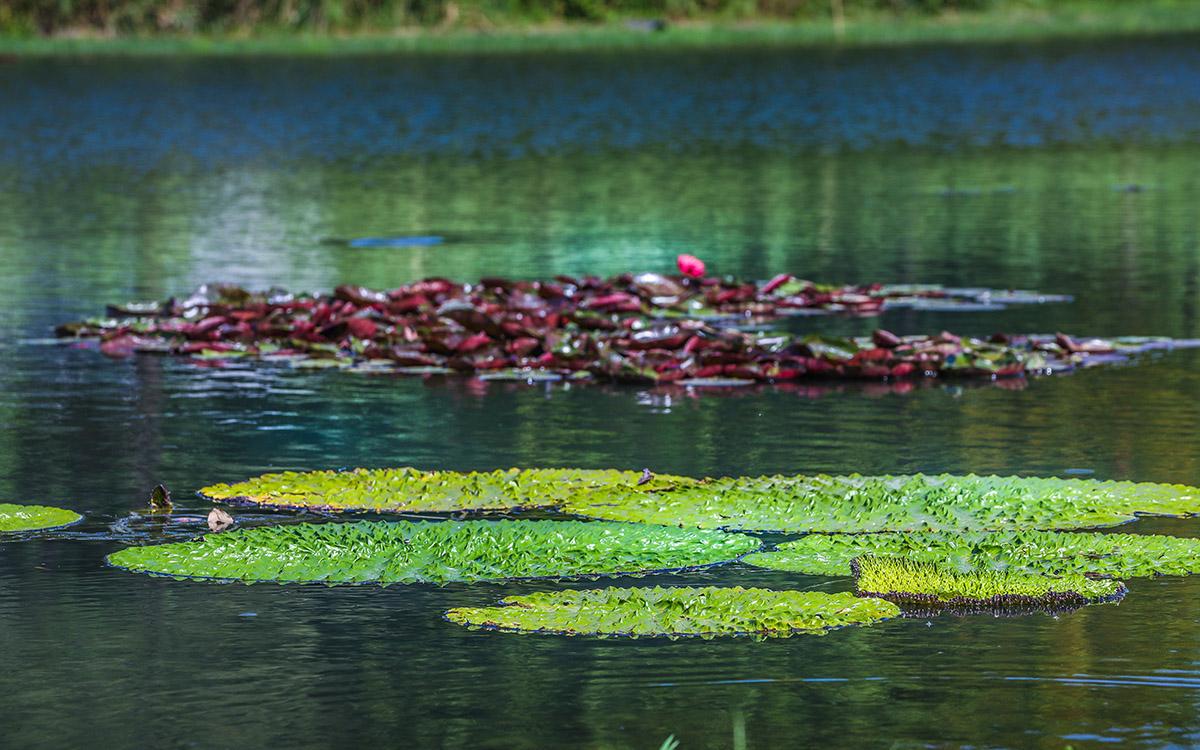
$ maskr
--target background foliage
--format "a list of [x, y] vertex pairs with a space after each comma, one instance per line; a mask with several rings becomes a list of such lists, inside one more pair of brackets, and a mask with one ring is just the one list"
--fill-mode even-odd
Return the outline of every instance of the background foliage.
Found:
[[[951, 14], [961, 11], [1047, 9], [1056, 4], [1046, 0], [6, 0], [0, 1], [0, 33], [17, 34], [191, 32], [217, 33], [267, 29], [310, 31], [342, 31], [385, 30], [398, 27], [462, 26], [485, 28], [504, 23], [533, 23], [560, 20], [601, 21], [632, 17], [652, 17], [679, 20], [699, 18], [746, 19], [817, 19], [846, 14]], [[1090, 0], [1089, 5], [1118, 5], [1114, 0]]]

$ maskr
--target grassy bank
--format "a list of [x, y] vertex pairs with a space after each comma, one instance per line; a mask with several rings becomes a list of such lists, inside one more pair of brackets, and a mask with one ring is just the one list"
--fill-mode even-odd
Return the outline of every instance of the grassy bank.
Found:
[[404, 52], [483, 52], [773, 46], [889, 45], [928, 42], [988, 42], [1192, 33], [1200, 32], [1200, 2], [1151, 0], [1116, 4], [1101, 2], [1058, 3], [1052, 8], [1007, 5], [969, 12], [897, 13], [862, 9], [838, 18], [768, 19], [709, 18], [668, 21], [664, 30], [651, 30], [630, 18], [616, 17], [600, 22], [555, 20], [532, 23], [523, 21], [483, 28], [463, 23], [435, 26], [401, 26], [386, 32], [373, 28], [350, 31], [316, 31], [268, 26], [217, 33], [112, 33], [78, 29], [55, 35], [0, 35], [0, 55], [30, 56], [116, 54], [122, 55], [357, 54]]

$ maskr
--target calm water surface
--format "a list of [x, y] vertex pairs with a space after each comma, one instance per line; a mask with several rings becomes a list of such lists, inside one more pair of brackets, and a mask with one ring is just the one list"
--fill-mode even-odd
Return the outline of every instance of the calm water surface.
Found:
[[[325, 290], [343, 282], [387, 286], [419, 278], [667, 270], [678, 251], [698, 253], [717, 271], [760, 278], [784, 270], [819, 279], [1030, 287], [1077, 295], [1077, 303], [982, 314], [891, 313], [879, 321], [804, 319], [795, 328], [862, 334], [878, 323], [901, 332], [1006, 330], [1200, 337], [1200, 39], [975, 48], [399, 58], [15, 61], [0, 69], [0, 498], [71, 506], [89, 519], [68, 533], [0, 544], [0, 747], [202, 747], [657, 748], [670, 733], [693, 748], [873, 747], [934, 748], [1193, 747], [1200, 741], [1200, 582], [1181, 579], [1133, 580], [1127, 601], [1059, 617], [908, 620], [770, 643], [607, 641], [469, 633], [438, 618], [447, 606], [482, 603], [536, 586], [335, 588], [220, 585], [156, 580], [105, 569], [104, 554], [159, 534], [124, 522], [159, 481], [186, 499], [198, 486], [275, 469], [407, 464], [455, 469], [550, 465], [605, 466], [700, 474], [824, 471], [1093, 472], [1096, 477], [1200, 483], [1200, 352], [1009, 387], [763, 389], [719, 395], [603, 387], [538, 387], [310, 374], [260, 367], [204, 369], [158, 358], [109, 361], [92, 352], [27, 344], [64, 320], [100, 312], [106, 302], [180, 294], [207, 280]], [[841, 590], [847, 581], [779, 574], [732, 566], [689, 578], [648, 579]], [[337, 240], [399, 234], [443, 235], [441, 246], [351, 249]], [[1130, 529], [1200, 537], [1200, 521], [1141, 521]]]

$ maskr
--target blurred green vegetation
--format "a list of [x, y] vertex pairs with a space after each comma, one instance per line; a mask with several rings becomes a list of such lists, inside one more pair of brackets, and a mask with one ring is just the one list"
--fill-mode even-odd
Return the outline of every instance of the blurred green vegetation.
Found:
[[1196, 0], [1152, 0], [1135, 4], [1118, 0], [821, 0], [53, 0], [8, 0], [0, 3], [0, 34], [11, 36], [156, 34], [221, 34], [255, 32], [381, 32], [399, 29], [456, 28], [481, 30], [562, 22], [608, 22], [634, 18], [652, 18], [670, 21], [741, 21], [898, 20], [919, 17], [957, 18], [961, 15], [1036, 16], [1072, 13], [1116, 13], [1125, 18], [1132, 13], [1195, 9]]

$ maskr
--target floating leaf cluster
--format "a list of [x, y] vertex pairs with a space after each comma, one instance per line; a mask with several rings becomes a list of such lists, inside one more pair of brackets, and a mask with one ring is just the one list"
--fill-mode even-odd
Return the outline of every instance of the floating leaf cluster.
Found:
[[[954, 297], [950, 291], [928, 288], [831, 290], [787, 277], [762, 284], [642, 274], [601, 279], [564, 277], [551, 282], [520, 282], [490, 278], [469, 286], [435, 278], [384, 292], [345, 285], [330, 295], [293, 295], [280, 291], [253, 293], [234, 287], [204, 287], [187, 300], [109, 308], [112, 317], [66, 324], [56, 329], [59, 336], [99, 338], [101, 351], [116, 357], [139, 351], [176, 353], [212, 364], [243, 357], [257, 357], [308, 369], [345, 369], [365, 373], [459, 373], [516, 380], [577, 379], [643, 383], [768, 382], [838, 378], [877, 380], [941, 376], [1003, 377], [1052, 371], [1128, 357], [1144, 350], [1194, 344], [1163, 339], [1076, 340], [1066, 336], [995, 336], [987, 340], [963, 338], [944, 332], [935, 336], [900, 336], [881, 330], [869, 338], [838, 338], [741, 331], [723, 324], [722, 314], [743, 322], [750, 316], [773, 318], [788, 310], [829, 309], [875, 311], [887, 301]], [[989, 290], [957, 290], [978, 299], [989, 295]]]
[[595, 590], [570, 590], [510, 597], [495, 607], [450, 609], [446, 614], [448, 620], [471, 627], [514, 632], [548, 633], [566, 635], [705, 637], [749, 635], [759, 637], [784, 637], [799, 633], [824, 633], [833, 628], [872, 623], [899, 615], [899, 609], [889, 602], [839, 593], [784, 591], [740, 588], [610, 588]]
[[0, 503], [0, 532], [14, 532], [51, 529], [73, 524], [81, 520], [82, 516], [70, 510], [48, 506]]
[[1023, 529], [1080, 529], [1114, 525], [1130, 521], [1140, 514], [1172, 516], [1200, 515], [1200, 488], [1178, 485], [1071, 479], [963, 475], [859, 476], [800, 475], [675, 481], [671, 486], [644, 488], [621, 486], [582, 492], [564, 503], [563, 510], [580, 516], [610, 520], [704, 528], [795, 533], [857, 533], [891, 531], [953, 531]]
[[744, 561], [758, 567], [812, 575], [850, 575], [852, 560], [865, 555], [896, 557], [937, 564], [958, 571], [1013, 569], [1052, 575], [1083, 574], [1125, 578], [1159, 575], [1200, 575], [1200, 539], [1154, 535], [1080, 533], [1043, 531], [1017, 531], [993, 533], [888, 533], [853, 535], [812, 534], [780, 545], [773, 551], [750, 554]]
[[[621, 486], [637, 486], [642, 477], [640, 472], [570, 469], [514, 469], [485, 472], [426, 471], [403, 467], [343, 471], [286, 472], [267, 474], [238, 483], [213, 485], [199, 490], [202, 495], [213, 500], [246, 502], [268, 507], [316, 509], [327, 511], [393, 512], [505, 511], [554, 507], [575, 493], [591, 489]], [[641, 485], [649, 487], [666, 485], [680, 478], [658, 475]]]
[[758, 548], [760, 542], [748, 536], [717, 532], [622, 524], [544, 521], [469, 521], [465, 522], [376, 522], [301, 524], [241, 529], [207, 536], [188, 542], [129, 548], [108, 556], [111, 565], [133, 571], [177, 577], [246, 581], [350, 583], [443, 583], [532, 578], [557, 578], [631, 574], [694, 568], [730, 561]]
[[963, 573], [934, 563], [898, 558], [864, 556], [854, 560], [852, 566], [859, 595], [906, 604], [945, 606], [950, 607], [1044, 606], [1052, 608], [1077, 606], [1121, 599], [1127, 590], [1121, 582], [1105, 579], [1091, 579], [1081, 575], [1053, 577], [1014, 571], [978, 571]]

